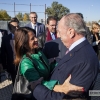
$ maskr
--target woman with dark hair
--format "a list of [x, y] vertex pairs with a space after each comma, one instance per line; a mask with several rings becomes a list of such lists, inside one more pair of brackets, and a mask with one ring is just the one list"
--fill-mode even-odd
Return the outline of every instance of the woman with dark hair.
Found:
[[[68, 88], [62, 87], [62, 85], [58, 85], [60, 86], [55, 88], [54, 87], [58, 84], [60, 83], [56, 80], [49, 80], [49, 76], [52, 68], [51, 67], [51, 66], [55, 67], [56, 65], [56, 63], [55, 62], [50, 65], [49, 64], [49, 63], [44, 54], [39, 50], [38, 46], [38, 42], [36, 37], [35, 36], [35, 32], [36, 34], [35, 30], [28, 27], [22, 27], [24, 28], [20, 28], [15, 31], [15, 48], [16, 56], [15, 61], [14, 61], [16, 66], [18, 66], [20, 62], [19, 71], [21, 75], [22, 75], [30, 82], [38, 80], [41, 76], [42, 77], [45, 79], [42, 82], [43, 86], [44, 85], [51, 90], [52, 90], [56, 91], [56, 89], [57, 88], [57, 92], [59, 87], [59, 91], [59, 92], [63, 92], [66, 93], [70, 90], [72, 89], [76, 90], [78, 89], [82, 89], [82, 87], [74, 86], [76, 85], [71, 85], [67, 79], [68, 82], [65, 81], [64, 86], [66, 82], [66, 84], [67, 85], [69, 85], [69, 89], [68, 86], [66, 86]], [[21, 98], [21, 97], [17, 100], [25, 100], [23, 99], [25, 98]], [[31, 99], [25, 99], [26, 100], [33, 100]], [[31, 61], [34, 60], [34, 63]], [[31, 58], [32, 60], [28, 59]], [[72, 86], [73, 88], [70, 87]]]

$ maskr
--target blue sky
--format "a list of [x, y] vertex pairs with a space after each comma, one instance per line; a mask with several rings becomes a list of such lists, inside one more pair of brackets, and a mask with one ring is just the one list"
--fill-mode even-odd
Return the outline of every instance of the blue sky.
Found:
[[[0, 9], [2, 9], [8, 11], [14, 11], [14, 7], [13, 5], [1, 4], [3, 3], [14, 4], [14, 2], [17, 4], [27, 4], [27, 6], [21, 5], [16, 5], [15, 8], [16, 11], [21, 11], [19, 12], [25, 13], [25, 12], [22, 11], [26, 11], [27, 14], [28, 13], [30, 12], [30, 7], [28, 6], [31, 2], [32, 5], [36, 5], [38, 6], [33, 6], [31, 7], [31, 11], [39, 12], [37, 13], [40, 20], [41, 18], [44, 19], [45, 17], [44, 13], [45, 7], [44, 5], [46, 4], [46, 7], [50, 7], [52, 2], [55, 1], [56, 1], [66, 7], [69, 8], [71, 13], [81, 12], [83, 14], [85, 22], [86, 21], [96, 21], [100, 20], [100, 0], [15, 0], [17, 1], [13, 0], [0, 0]], [[14, 12], [8, 12], [8, 14], [13, 17], [14, 17]], [[16, 13], [17, 15], [17, 12]]]

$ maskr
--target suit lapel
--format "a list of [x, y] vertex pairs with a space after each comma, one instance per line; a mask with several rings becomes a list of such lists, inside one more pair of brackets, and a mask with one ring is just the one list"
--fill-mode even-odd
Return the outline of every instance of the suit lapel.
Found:
[[88, 44], [89, 44], [87, 40], [84, 41], [78, 45], [67, 54], [63, 57], [55, 68], [54, 70], [56, 70], [56, 68], [60, 68], [59, 69], [63, 67], [60, 65], [62, 65], [66, 62], [70, 60], [75, 56], [75, 52], [79, 52], [77, 51], [79, 50], [84, 46]]
[[31, 22], [29, 23], [29, 27], [33, 29]]
[[58, 64], [51, 73], [51, 74], [57, 69], [61, 69], [63, 64], [68, 61], [74, 57], [74, 51], [71, 51], [63, 57], [59, 62]]
[[60, 61], [57, 66], [59, 67], [60, 70], [61, 65], [68, 61], [74, 57], [75, 53], [74, 52], [76, 51], [71, 51], [63, 57]]

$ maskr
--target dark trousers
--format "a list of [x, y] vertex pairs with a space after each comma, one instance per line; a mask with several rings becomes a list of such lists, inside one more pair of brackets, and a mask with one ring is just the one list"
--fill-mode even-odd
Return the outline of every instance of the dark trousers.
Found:
[[14, 86], [14, 84], [17, 72], [14, 66], [13, 67], [7, 68], [7, 72], [11, 75], [12, 82]]

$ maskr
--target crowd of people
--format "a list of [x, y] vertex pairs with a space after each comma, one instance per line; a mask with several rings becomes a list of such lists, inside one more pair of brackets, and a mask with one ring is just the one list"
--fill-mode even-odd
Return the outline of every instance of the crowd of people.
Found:
[[19, 26], [19, 21], [16, 17], [12, 18], [10, 22], [8, 24], [8, 35], [1, 35], [2, 43], [1, 41], [0, 54], [0, 70], [2, 73], [1, 69], [5, 70], [6, 68], [7, 72], [11, 75], [13, 86], [15, 86], [16, 76], [18, 70], [19, 68], [19, 73], [29, 81], [28, 89], [33, 92], [32, 93], [32, 97], [30, 98], [23, 97], [19, 96], [15, 97], [16, 96], [12, 94], [12, 100], [67, 100], [71, 99], [80, 100], [90, 100], [89, 91], [91, 89], [93, 89], [99, 70], [100, 50], [100, 38], [99, 33], [100, 25], [97, 23], [93, 23], [92, 26], [92, 30], [90, 31], [88, 27], [86, 25], [84, 21], [83, 17], [81, 13], [71, 13], [64, 16], [63, 16], [59, 22], [57, 22], [57, 19], [53, 16], [49, 16], [47, 19], [47, 25], [45, 26], [44, 24], [37, 22], [37, 20], [38, 16], [36, 12], [30, 12], [29, 16], [30, 20], [30, 23], [22, 27]]

